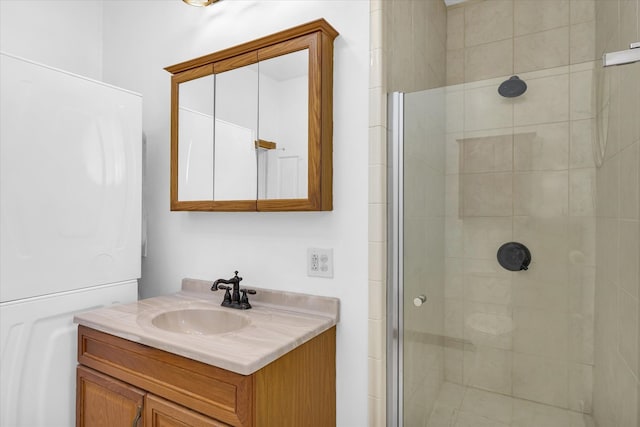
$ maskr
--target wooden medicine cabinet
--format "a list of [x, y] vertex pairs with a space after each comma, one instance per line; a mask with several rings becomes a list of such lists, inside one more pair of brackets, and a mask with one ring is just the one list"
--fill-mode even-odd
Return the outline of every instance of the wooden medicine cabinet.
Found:
[[332, 210], [332, 143], [333, 41], [338, 34], [325, 20], [321, 19], [246, 43], [164, 68], [171, 73], [171, 211], [317, 211]]

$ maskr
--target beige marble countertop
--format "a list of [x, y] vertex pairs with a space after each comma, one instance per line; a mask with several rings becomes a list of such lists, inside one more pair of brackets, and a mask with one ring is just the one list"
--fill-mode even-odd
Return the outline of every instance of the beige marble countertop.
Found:
[[[250, 302], [253, 308], [247, 311], [221, 307], [224, 291], [210, 292], [212, 281], [183, 279], [181, 291], [173, 295], [153, 297], [128, 304], [116, 305], [77, 314], [73, 319], [76, 323], [135, 342], [153, 347], [244, 375], [252, 374], [283, 355], [335, 325], [339, 319], [339, 299], [333, 298], [255, 288], [257, 295], [250, 295]], [[186, 309], [202, 309], [226, 310], [245, 317], [250, 322], [246, 327], [230, 332], [211, 335], [201, 335], [171, 332], [153, 326], [151, 319], [164, 312]]]

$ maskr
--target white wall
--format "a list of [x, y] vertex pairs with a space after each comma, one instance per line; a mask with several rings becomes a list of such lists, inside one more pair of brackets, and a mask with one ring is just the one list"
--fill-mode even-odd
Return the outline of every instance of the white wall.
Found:
[[102, 76], [102, 0], [65, 1], [57, 0], [0, 0], [0, 50], [18, 56], [81, 75], [100, 80]]
[[[285, 1], [257, 1], [225, 0], [203, 9], [186, 6], [180, 1], [106, 1], [104, 5], [104, 77], [107, 82], [143, 93], [143, 124], [148, 146], [145, 196], [148, 214], [148, 255], [143, 261], [142, 293], [145, 297], [177, 291], [182, 277], [212, 279], [230, 277], [237, 268], [246, 285], [333, 296], [341, 299], [341, 319], [338, 327], [337, 384], [338, 426], [357, 427], [367, 425], [367, 282], [368, 82], [369, 2], [365, 0]], [[163, 67], [273, 33], [321, 17], [327, 19], [341, 34], [335, 41], [334, 70], [334, 208], [333, 212], [291, 213], [193, 213], [169, 211], [169, 128], [170, 76]], [[335, 275], [333, 280], [306, 277], [306, 251], [309, 246], [334, 248]]]

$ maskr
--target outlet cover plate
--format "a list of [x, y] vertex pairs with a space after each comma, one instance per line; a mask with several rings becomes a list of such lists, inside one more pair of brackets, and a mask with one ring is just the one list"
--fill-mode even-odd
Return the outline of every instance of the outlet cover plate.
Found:
[[313, 248], [308, 248], [307, 253], [307, 272], [308, 276], [329, 278], [333, 278], [333, 249]]

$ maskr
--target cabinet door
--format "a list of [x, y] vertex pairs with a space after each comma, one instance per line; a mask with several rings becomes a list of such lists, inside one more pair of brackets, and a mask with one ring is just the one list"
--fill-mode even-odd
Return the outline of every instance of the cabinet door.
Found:
[[144, 427], [228, 427], [228, 425], [214, 420], [184, 407], [148, 393], [145, 398], [145, 420]]
[[77, 367], [76, 427], [131, 427], [142, 426], [141, 419], [145, 392], [130, 385], [82, 366]]

